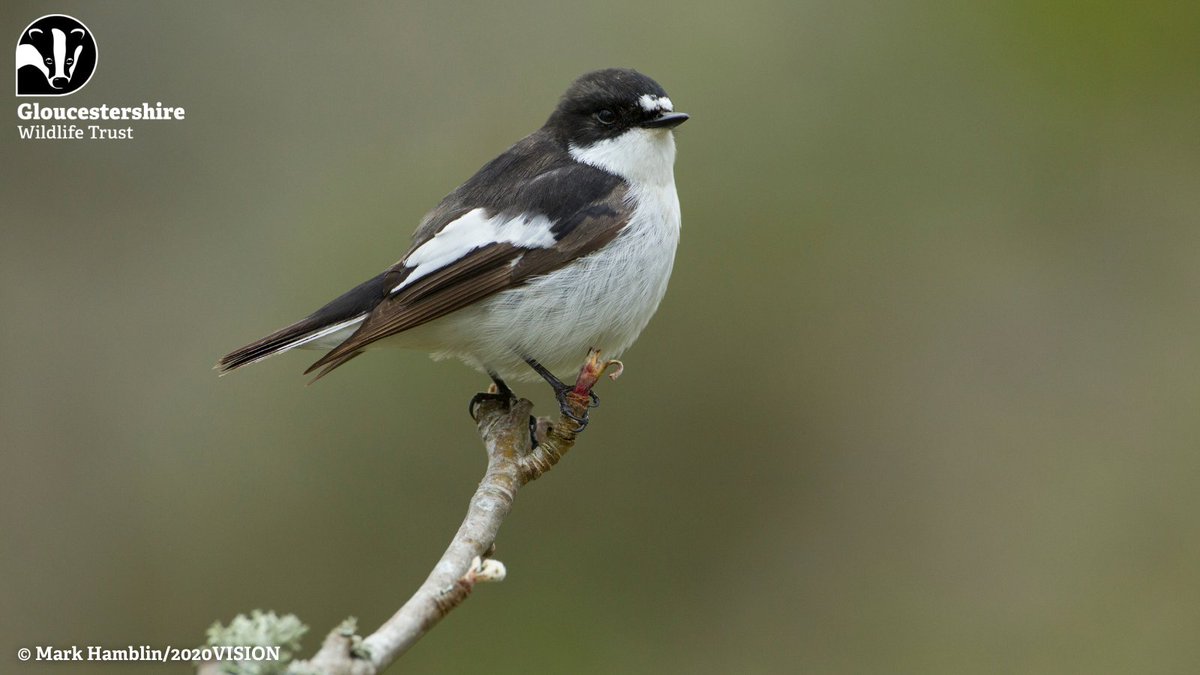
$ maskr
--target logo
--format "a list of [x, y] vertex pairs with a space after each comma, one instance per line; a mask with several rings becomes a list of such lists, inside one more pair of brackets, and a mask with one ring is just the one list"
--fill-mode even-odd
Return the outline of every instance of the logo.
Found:
[[97, 45], [91, 31], [83, 23], [72, 17], [60, 14], [52, 14], [36, 19], [22, 33], [16, 46], [16, 96], [65, 96], [81, 89], [91, 78], [96, 68], [98, 57]]
[[[90, 29], [74, 17], [62, 14], [49, 14], [36, 19], [23, 30], [17, 41], [15, 56], [15, 87], [17, 97], [57, 97], [69, 95], [83, 88], [93, 76], [98, 62], [97, 44]], [[160, 126], [152, 123], [159, 121], [183, 121], [187, 111], [182, 107], [144, 100], [139, 103], [72, 106], [54, 105], [43, 102], [18, 101], [16, 107], [18, 137], [23, 140], [51, 141], [94, 140], [135, 140], [135, 125]]]

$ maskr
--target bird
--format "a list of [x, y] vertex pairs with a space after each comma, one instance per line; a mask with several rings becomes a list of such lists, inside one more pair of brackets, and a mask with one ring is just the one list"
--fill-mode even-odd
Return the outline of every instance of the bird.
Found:
[[687, 120], [656, 81], [631, 68], [610, 68], [582, 74], [567, 89], [542, 127], [512, 145], [443, 198], [418, 224], [408, 249], [399, 262], [290, 325], [223, 356], [215, 367], [222, 374], [299, 347], [329, 350], [305, 371], [319, 379], [373, 347], [392, 346], [428, 351], [435, 359], [455, 358], [491, 377], [500, 395], [514, 396], [506, 381], [536, 381], [539, 376], [552, 387], [562, 412], [584, 429], [588, 413], [574, 413], [566, 397], [571, 388], [558, 375], [575, 369], [591, 348], [616, 358], [632, 345], [653, 316], [666, 292], [680, 236], [681, 214], [674, 178], [675, 128]]

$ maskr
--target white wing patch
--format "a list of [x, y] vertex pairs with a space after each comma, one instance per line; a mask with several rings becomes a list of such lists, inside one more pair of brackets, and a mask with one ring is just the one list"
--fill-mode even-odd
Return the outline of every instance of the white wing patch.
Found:
[[416, 249], [403, 261], [405, 266], [414, 269], [405, 280], [392, 289], [389, 293], [396, 293], [415, 281], [460, 259], [474, 250], [495, 243], [509, 243], [522, 248], [549, 248], [557, 242], [551, 230], [554, 223], [543, 215], [521, 215], [513, 217], [501, 215], [488, 216], [484, 208], [476, 208], [448, 224], [433, 237]]
[[668, 112], [673, 112], [673, 102], [667, 97], [661, 97], [650, 94], [643, 94], [638, 101], [640, 106], [647, 112], [653, 112], [657, 111]]

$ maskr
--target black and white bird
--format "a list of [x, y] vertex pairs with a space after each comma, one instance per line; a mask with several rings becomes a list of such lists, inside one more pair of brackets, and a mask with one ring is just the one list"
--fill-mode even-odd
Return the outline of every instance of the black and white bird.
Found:
[[539, 375], [552, 385], [563, 411], [575, 418], [564, 398], [568, 387], [555, 375], [573, 372], [591, 347], [615, 358], [632, 345], [657, 309], [668, 285], [680, 231], [680, 210], [674, 179], [675, 142], [672, 130], [689, 117], [677, 111], [659, 83], [631, 69], [607, 69], [584, 74], [568, 88], [544, 126], [513, 145], [444, 198], [416, 229], [411, 247], [399, 262], [299, 321], [222, 357], [216, 368], [223, 373], [298, 347], [330, 350], [305, 372], [319, 371], [318, 379], [372, 347], [395, 346], [429, 351], [435, 358], [457, 358], [490, 375], [503, 393], [511, 393], [503, 380], [530, 380]]

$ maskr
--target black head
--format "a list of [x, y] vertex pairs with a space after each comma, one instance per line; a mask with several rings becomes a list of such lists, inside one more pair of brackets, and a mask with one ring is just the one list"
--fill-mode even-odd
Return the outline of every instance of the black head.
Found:
[[613, 68], [591, 72], [580, 77], [567, 89], [547, 124], [569, 142], [579, 146], [588, 146], [596, 142], [617, 137], [634, 128], [670, 129], [687, 120], [689, 115], [675, 112], [665, 90], [654, 80], [634, 70]]

